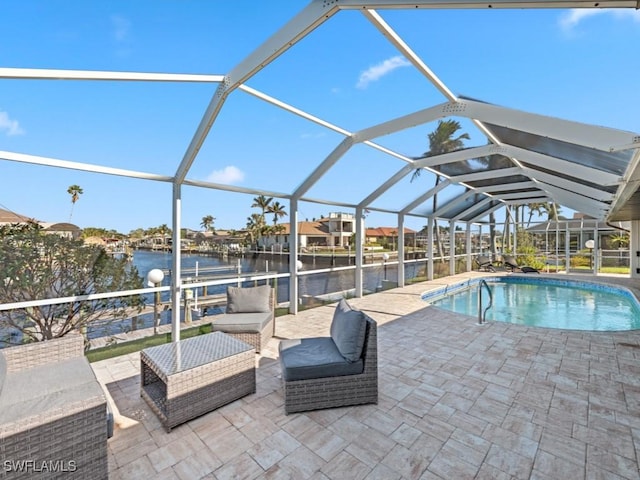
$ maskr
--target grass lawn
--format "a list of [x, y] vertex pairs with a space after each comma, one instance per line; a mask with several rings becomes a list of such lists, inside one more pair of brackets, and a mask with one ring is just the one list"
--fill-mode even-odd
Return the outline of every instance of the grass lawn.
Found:
[[[139, 351], [145, 348], [151, 347], [171, 342], [171, 333], [165, 333], [125, 342], [89, 350], [86, 354], [87, 359], [91, 362], [99, 361]], [[184, 339], [212, 332], [211, 324], [207, 324], [196, 327], [181, 330], [180, 338]], [[278, 307], [275, 311], [275, 317], [288, 314], [288, 308]]]
[[[171, 333], [160, 334], [126, 342], [119, 343], [91, 350], [86, 353], [86, 356], [90, 362], [94, 362], [132, 353], [146, 348], [171, 342]], [[179, 338], [184, 339], [207, 333], [211, 333], [211, 324], [181, 330]]]

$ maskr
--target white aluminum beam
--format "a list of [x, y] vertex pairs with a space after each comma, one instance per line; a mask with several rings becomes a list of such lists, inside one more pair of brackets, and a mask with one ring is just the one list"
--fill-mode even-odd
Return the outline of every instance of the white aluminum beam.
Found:
[[361, 207], [365, 207], [375, 200], [390, 188], [409, 174], [414, 168], [410, 165], [405, 165], [397, 172], [364, 199], [357, 205]]
[[473, 223], [499, 209], [504, 207], [506, 205], [502, 203], [499, 204], [483, 212], [478, 213], [476, 216], [468, 220], [469, 223]]
[[[403, 40], [380, 16], [374, 9], [362, 9], [361, 12], [405, 58], [407, 58], [422, 75], [451, 102], [458, 101], [457, 97], [453, 93]], [[489, 138], [492, 143], [496, 144], [500, 143], [493, 133], [488, 129], [480, 121], [473, 119], [473, 123], [478, 127], [483, 134]]]
[[432, 197], [443, 189], [451, 184], [451, 180], [444, 180], [439, 183], [435, 186], [408, 204], [399, 211], [403, 214], [408, 214], [412, 210], [424, 202], [428, 199]]
[[187, 186], [191, 186], [240, 193], [254, 195], [261, 195], [283, 199], [288, 199], [292, 196], [288, 193], [264, 190], [256, 188], [249, 188], [226, 184], [222, 184], [190, 179], [185, 179], [182, 184]]
[[530, 168], [525, 167], [524, 172], [526, 175], [537, 180], [563, 189], [568, 190], [593, 199], [603, 201], [611, 201], [614, 195], [612, 193], [575, 182], [556, 176]]
[[467, 118], [476, 119], [505, 127], [559, 140], [565, 142], [581, 145], [608, 152], [614, 145], [631, 144], [637, 139], [637, 134], [609, 128], [560, 119], [497, 106], [485, 103], [468, 100], [459, 100], [460, 110], [459, 115]]
[[[340, 201], [335, 201], [323, 199], [319, 199], [308, 197], [300, 197], [299, 200], [301, 201], [318, 204], [325, 205], [342, 207], [349, 208], [355, 208], [356, 204]], [[395, 211], [392, 213], [396, 213]]]
[[256, 73], [261, 70], [292, 46], [338, 11], [335, 5], [329, 6], [319, 2], [312, 2], [288, 22], [226, 75], [223, 81], [219, 86], [209, 104], [175, 174], [176, 181], [180, 183], [184, 180], [221, 109], [228, 95]]
[[457, 222], [463, 218], [476, 210], [483, 208], [484, 206], [492, 201], [497, 201], [497, 199], [491, 197], [487, 197], [482, 200], [466, 209], [451, 219]]
[[610, 205], [578, 195], [547, 184], [541, 183], [542, 189], [543, 187], [555, 201], [572, 209], [581, 212], [586, 213], [598, 219], [601, 219], [605, 217]]
[[451, 104], [447, 102], [414, 112], [410, 114], [387, 121], [361, 130], [353, 134], [355, 141], [361, 142], [387, 135], [430, 122], [437, 119], [446, 117], [450, 115], [448, 111]]
[[270, 104], [294, 114], [307, 120], [322, 126], [335, 132], [349, 137], [352, 133], [344, 129], [320, 118], [310, 114], [298, 108], [277, 99], [260, 91], [245, 85], [240, 85], [238, 89]]
[[485, 146], [470, 148], [433, 156], [419, 158], [414, 161], [414, 167], [433, 167], [441, 165], [459, 162], [480, 157], [488, 156], [500, 152], [500, 147], [493, 145], [485, 145]]
[[[531, 181], [524, 182], [519, 182], [507, 184], [492, 185], [474, 188], [479, 193], [492, 193], [502, 191], [512, 191], [525, 189], [532, 188], [539, 188], [535, 182]], [[536, 193], [534, 192], [528, 192], [531, 193]]]
[[458, 100], [453, 93], [429, 68], [421, 59], [418, 55], [413, 52], [400, 36], [396, 34], [382, 18], [373, 9], [362, 9], [361, 12], [403, 55], [406, 58], [413, 64], [415, 68], [433, 84], [448, 100], [453, 101]]
[[538, 202], [540, 198], [544, 198], [548, 196], [548, 194], [540, 189], [536, 191], [528, 192], [516, 192], [497, 195], [494, 195], [494, 199], [505, 201], [507, 200], [520, 199], [526, 199], [529, 201], [533, 201]]
[[597, 2], [582, 0], [500, 0], [492, 1], [470, 0], [418, 0], [411, 2], [400, 0], [340, 0], [340, 9], [365, 9], [369, 8], [378, 9], [535, 9], [540, 8], [544, 9], [551, 8], [630, 8], [639, 9], [637, 0], [603, 0]]
[[[519, 199], [505, 200], [503, 204], [511, 206], [514, 205], [521, 205], [531, 203], [531, 199], [527, 198], [523, 198]], [[550, 201], [554, 200], [552, 198], [547, 196], [548, 197], [544, 197], [536, 198], [536, 202]]]
[[175, 82], [218, 83], [223, 81], [224, 75], [184, 74], [160, 73], [113, 71], [73, 70], [55, 69], [4, 68], [0, 68], [0, 78], [13, 79], [38, 79], [69, 80], [112, 81], [133, 81], [156, 82]]
[[296, 188], [292, 195], [292, 197], [298, 198], [305, 194], [336, 162], [350, 149], [354, 142], [352, 137], [346, 137], [325, 159], [321, 164], [317, 166], [315, 170], [303, 181], [301, 185]]
[[166, 182], [173, 182], [173, 177], [169, 176], [108, 167], [65, 160], [19, 153], [4, 151], [0, 151], [0, 159], [24, 163], [89, 172], [147, 180]]
[[339, 11], [337, 2], [317, 1], [312, 1], [259, 47], [251, 53], [228, 74], [228, 78], [232, 86], [236, 87], [264, 68], [291, 47]]
[[634, 155], [627, 169], [627, 172], [623, 180], [622, 184], [619, 188], [614, 199], [609, 213], [609, 217], [613, 217], [617, 212], [624, 208], [628, 200], [633, 196], [640, 186], [640, 150], [637, 150]]
[[579, 178], [597, 178], [602, 185], [615, 185], [620, 184], [621, 176], [590, 167], [543, 154], [524, 149], [510, 145], [502, 144], [501, 147], [505, 155], [511, 157], [515, 157], [530, 164], [563, 173], [570, 172], [570, 175]]
[[451, 182], [460, 183], [504, 177], [518, 175], [522, 175], [522, 169], [515, 167], [506, 168], [472, 173], [458, 176], [450, 177]]
[[443, 217], [442, 213], [460, 204], [465, 202], [470, 196], [482, 194], [474, 190], [470, 190], [457, 197], [451, 201], [444, 205], [439, 208], [430, 215], [434, 216], [436, 218], [449, 218], [447, 217]]

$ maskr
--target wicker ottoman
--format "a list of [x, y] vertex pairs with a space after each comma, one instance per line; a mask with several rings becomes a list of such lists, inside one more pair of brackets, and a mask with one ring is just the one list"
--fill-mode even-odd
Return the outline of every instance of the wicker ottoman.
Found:
[[255, 351], [252, 346], [221, 332], [216, 332], [187, 339], [182, 341], [144, 349], [141, 353], [141, 395], [160, 419], [168, 432], [174, 427], [256, 391], [255, 362]]

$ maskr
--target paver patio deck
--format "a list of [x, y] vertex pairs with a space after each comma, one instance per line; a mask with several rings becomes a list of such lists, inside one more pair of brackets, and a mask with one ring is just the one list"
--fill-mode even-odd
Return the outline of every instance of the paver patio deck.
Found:
[[[116, 412], [115, 436], [109, 440], [109, 470], [111, 479], [250, 479], [254, 478], [373, 479], [511, 479], [640, 479], [640, 331], [617, 333], [595, 333], [533, 328], [501, 323], [478, 326], [475, 319], [428, 306], [419, 297], [429, 289], [469, 277], [472, 273], [386, 291], [349, 301], [379, 322], [379, 404], [285, 415], [277, 359], [278, 338], [327, 335], [334, 308], [329, 305], [276, 319], [276, 336], [257, 357], [257, 392], [172, 430], [168, 435], [139, 394], [139, 353], [94, 363], [94, 371], [111, 396]], [[632, 286], [632, 280], [618, 280]]]

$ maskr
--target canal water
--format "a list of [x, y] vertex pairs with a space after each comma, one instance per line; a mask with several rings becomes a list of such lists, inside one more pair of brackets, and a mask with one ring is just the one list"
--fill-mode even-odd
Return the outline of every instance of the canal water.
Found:
[[[229, 278], [236, 277], [238, 264], [243, 275], [258, 272], [289, 273], [289, 265], [286, 257], [266, 253], [257, 255], [250, 254], [238, 257], [234, 256], [223, 257], [191, 254], [181, 255], [182, 271], [191, 270], [187, 275], [183, 273], [183, 277], [194, 276], [193, 271], [197, 266], [202, 275], [206, 275], [206, 268], [229, 267]], [[301, 276], [299, 288], [301, 296], [315, 296], [345, 291], [355, 288], [355, 270], [350, 270], [329, 272]], [[133, 263], [137, 268], [142, 278], [146, 279], [148, 272], [153, 269], [171, 270], [171, 253], [166, 253], [138, 250], [133, 253]], [[383, 266], [369, 266], [363, 270], [363, 288], [367, 291], [375, 291], [380, 288], [385, 278], [392, 281], [397, 281], [397, 265]], [[288, 294], [289, 278], [278, 279], [278, 302], [289, 302]], [[405, 278], [412, 278], [418, 275], [420, 269], [424, 270], [424, 263], [405, 265]], [[213, 286], [208, 288], [208, 294], [222, 293], [226, 292], [226, 286]], [[302, 263], [302, 271], [327, 268], [325, 266]], [[162, 285], [170, 285], [170, 279], [166, 275]], [[163, 301], [169, 301], [169, 292], [164, 292]]]
[[[195, 254], [183, 254], [181, 258], [183, 277], [195, 277], [194, 270], [198, 269], [200, 277], [212, 275], [206, 269], [226, 267], [229, 279], [237, 277], [238, 265], [243, 276], [255, 273], [285, 273], [289, 271], [288, 257], [275, 254], [263, 253], [256, 255], [250, 253], [243, 256], [227, 256], [223, 257]], [[312, 305], [315, 297], [336, 293], [347, 292], [355, 288], [355, 270], [346, 270], [321, 273], [301, 276], [299, 283], [299, 294], [302, 302]], [[146, 276], [151, 269], [161, 269], [167, 273], [161, 285], [170, 285], [171, 254], [166, 252], [158, 252], [142, 250], [135, 250], [133, 254], [132, 264], [136, 267], [146, 286]], [[115, 334], [134, 329], [148, 328], [153, 326], [153, 314], [143, 314], [135, 318], [104, 325], [96, 324], [88, 329], [87, 334], [90, 339]], [[397, 265], [369, 266], [363, 270], [363, 287], [366, 292], [373, 292], [382, 288], [385, 279], [397, 283]], [[277, 302], [282, 303], [289, 302], [289, 278], [279, 278], [275, 284], [271, 279], [271, 284], [277, 287]], [[413, 278], [424, 272], [425, 263], [409, 263], [405, 267], [405, 278]], [[224, 307], [209, 307], [204, 311], [192, 311], [192, 318], [196, 319], [203, 315], [208, 316], [223, 313]], [[226, 292], [226, 285], [207, 286], [207, 295], [222, 294]], [[167, 324], [171, 322], [171, 312], [163, 309], [160, 313], [160, 324]], [[324, 265], [303, 264], [302, 270], [326, 269]], [[170, 292], [161, 292], [160, 302], [170, 302]], [[145, 305], [153, 306], [153, 295], [149, 294], [145, 296]], [[199, 298], [203, 295], [201, 288], [196, 293]], [[181, 318], [184, 318], [184, 309], [181, 309]], [[250, 286], [252, 282], [244, 284]]]

